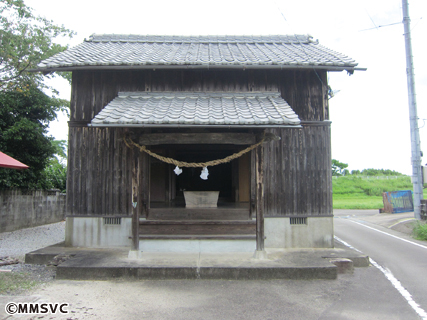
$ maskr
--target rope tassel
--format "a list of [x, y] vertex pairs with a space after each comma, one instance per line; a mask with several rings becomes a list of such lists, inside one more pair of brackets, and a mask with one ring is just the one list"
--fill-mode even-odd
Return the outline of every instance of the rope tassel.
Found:
[[182, 173], [182, 169], [177, 166], [176, 167], [174, 170], [174, 171], [177, 176], [181, 174]]
[[207, 167], [204, 167], [202, 170], [200, 177], [201, 179], [205, 180], [209, 179], [208, 178], [209, 173]]

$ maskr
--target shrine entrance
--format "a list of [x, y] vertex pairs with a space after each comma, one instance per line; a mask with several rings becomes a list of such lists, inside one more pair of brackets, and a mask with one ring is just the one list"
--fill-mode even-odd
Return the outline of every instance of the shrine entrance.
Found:
[[[164, 239], [197, 240], [247, 240], [256, 241], [256, 221], [251, 216], [251, 183], [256, 182], [251, 177], [253, 173], [251, 169], [251, 152], [254, 148], [246, 150], [256, 143], [256, 138], [254, 134], [243, 134], [245, 139], [241, 140], [241, 134], [184, 134], [177, 133], [165, 135], [175, 140], [177, 135], [181, 137], [180, 142], [189, 142], [187, 137], [200, 143], [154, 143], [151, 135], [149, 141], [143, 141], [149, 150], [149, 202], [146, 217], [139, 220], [139, 241]], [[189, 206], [184, 192], [191, 193], [217, 193], [218, 197], [211, 206]], [[185, 164], [212, 163], [212, 160], [219, 160], [219, 164], [192, 167]], [[182, 167], [170, 163], [170, 158], [183, 163]], [[219, 135], [223, 139], [224, 143], [214, 143]], [[163, 135], [160, 142], [172, 142]]]
[[[206, 180], [201, 177], [203, 169], [198, 167], [180, 168], [182, 172], [178, 175], [174, 172], [175, 166], [150, 157], [150, 206], [147, 219], [160, 219], [165, 217], [166, 213], [170, 213], [172, 209], [176, 209], [173, 214], [174, 219], [187, 219], [191, 213], [191, 218], [204, 219], [242, 219], [246, 220], [250, 219], [250, 152], [232, 161], [213, 166], [207, 167], [208, 175]], [[150, 149], [154, 152], [185, 162], [204, 162], [214, 159], [222, 159], [236, 152], [236, 146], [214, 145], [180, 145], [178, 146], [157, 146]], [[186, 206], [184, 192], [219, 192], [218, 199], [214, 206], [197, 208]]]

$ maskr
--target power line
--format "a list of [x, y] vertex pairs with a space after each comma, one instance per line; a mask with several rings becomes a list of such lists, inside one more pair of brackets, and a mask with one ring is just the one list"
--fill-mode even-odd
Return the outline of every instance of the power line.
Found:
[[397, 23], [386, 24], [388, 25], [383, 25], [375, 26], [374, 28], [370, 28], [361, 30], [359, 30], [359, 32], [371, 30], [376, 29], [378, 29], [382, 27], [392, 26], [393, 25], [402, 24], [402, 22], [395, 22]]

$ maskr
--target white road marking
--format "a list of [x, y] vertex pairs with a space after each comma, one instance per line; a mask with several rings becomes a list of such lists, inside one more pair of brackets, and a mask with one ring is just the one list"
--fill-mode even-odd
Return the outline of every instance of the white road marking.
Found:
[[[427, 315], [426, 311], [421, 308], [420, 305], [413, 300], [411, 295], [402, 285], [398, 279], [394, 277], [394, 276], [390, 270], [386, 269], [381, 266], [371, 258], [369, 258], [371, 264], [381, 271], [408, 303], [413, 309], [423, 320], [427, 320]], [[343, 244], [348, 247], [358, 252], [363, 253], [359, 250], [338, 237], [334, 236], [335, 239]], [[379, 230], [372, 228], [373, 229], [379, 231]]]
[[424, 249], [427, 249], [427, 246], [422, 245], [418, 243], [413, 242], [409, 240], [404, 239], [386, 232], [382, 231], [366, 225], [366, 224], [355, 221], [351, 219], [347, 219], [347, 221], [349, 221], [353, 223], [358, 224], [362, 226], [378, 232], [389, 236], [403, 241], [411, 244], [415, 245]]

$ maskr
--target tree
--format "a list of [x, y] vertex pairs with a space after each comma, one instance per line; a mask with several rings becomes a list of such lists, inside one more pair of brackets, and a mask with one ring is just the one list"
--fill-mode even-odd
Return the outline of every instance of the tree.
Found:
[[398, 176], [402, 175], [402, 174], [396, 171], [388, 169], [378, 169], [368, 168], [361, 171], [362, 176], [363, 175], [370, 176], [383, 176], [381, 175], [388, 176]]
[[24, 5], [24, 0], [0, 0], [0, 90], [9, 90], [21, 87], [29, 83], [35, 84], [38, 88], [45, 88], [43, 81], [43, 75], [39, 73], [29, 73], [25, 71], [35, 68], [40, 61], [49, 57], [66, 49], [67, 48], [52, 41], [59, 36], [66, 36], [71, 37], [75, 34], [63, 26], [57, 26], [51, 21], [41, 17], [33, 16], [32, 9]]
[[64, 140], [55, 140], [51, 142], [55, 149], [55, 155], [50, 158], [47, 165], [44, 169], [43, 174], [42, 184], [40, 186], [41, 189], [58, 189], [63, 192], [66, 192], [66, 181], [67, 175], [66, 156], [67, 142]]
[[[58, 145], [54, 143], [53, 137], [47, 136], [47, 129], [49, 122], [55, 119], [57, 111], [68, 111], [69, 102], [56, 98], [56, 91], [44, 84], [44, 78], [43, 74], [28, 71], [35, 68], [40, 61], [68, 48], [54, 42], [56, 37], [63, 36], [73, 37], [74, 33], [63, 26], [56, 26], [52, 21], [33, 15], [32, 9], [26, 6], [23, 0], [0, 0], [0, 150], [31, 167], [24, 171], [0, 170], [0, 188], [37, 188], [48, 189], [54, 187], [65, 189], [65, 165], [53, 156], [58, 152]], [[45, 93], [46, 89], [51, 89], [50, 96]], [[61, 74], [64, 78], [69, 79], [69, 74]]]
[[348, 167], [348, 164], [339, 162], [338, 160], [332, 159], [332, 175], [335, 176], [340, 176], [348, 174], [348, 170], [345, 169]]
[[3, 169], [0, 172], [0, 188], [44, 188], [44, 169], [49, 165], [49, 161], [57, 151], [53, 142], [53, 138], [47, 136], [47, 129], [49, 122], [56, 118], [56, 112], [63, 107], [64, 101], [60, 99], [49, 97], [39, 89], [33, 85], [29, 85], [22, 91], [16, 90], [12, 91], [0, 92], [0, 149], [1, 151], [30, 166], [30, 169], [22, 171]]

